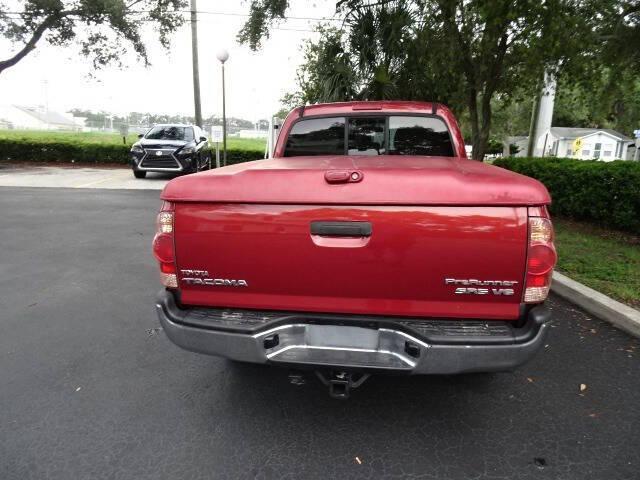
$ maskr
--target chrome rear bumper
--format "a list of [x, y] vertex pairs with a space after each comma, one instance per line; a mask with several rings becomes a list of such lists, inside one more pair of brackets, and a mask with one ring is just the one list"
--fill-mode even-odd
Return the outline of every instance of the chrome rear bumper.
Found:
[[509, 322], [491, 321], [405, 319], [278, 312], [263, 312], [221, 309], [178, 309], [171, 292], [163, 291], [158, 296], [156, 307], [162, 327], [171, 341], [182, 348], [196, 352], [220, 356], [239, 361], [305, 367], [350, 369], [363, 371], [374, 370], [414, 374], [448, 374], [507, 370], [519, 366], [534, 356], [543, 344], [550, 322], [549, 312], [543, 305], [530, 309], [526, 323], [520, 328], [513, 328]]

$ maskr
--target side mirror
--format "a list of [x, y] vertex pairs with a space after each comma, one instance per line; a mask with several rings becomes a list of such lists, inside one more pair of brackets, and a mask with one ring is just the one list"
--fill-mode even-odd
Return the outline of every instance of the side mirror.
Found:
[[206, 142], [208, 140], [206, 136], [201, 136], [200, 139], [201, 142]]
[[136, 136], [140, 139], [143, 138], [144, 135], [143, 134], [139, 134]]

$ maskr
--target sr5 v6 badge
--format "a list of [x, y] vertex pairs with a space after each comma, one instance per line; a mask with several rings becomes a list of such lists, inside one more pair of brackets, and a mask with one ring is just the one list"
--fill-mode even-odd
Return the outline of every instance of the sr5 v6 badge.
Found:
[[212, 278], [207, 270], [201, 270], [181, 269], [182, 281], [183, 282], [189, 285], [223, 286], [238, 287], [248, 287], [246, 280], [240, 279]]
[[454, 293], [456, 294], [475, 295], [487, 295], [510, 296], [515, 294], [514, 289], [512, 288], [503, 288], [506, 287], [511, 287], [518, 283], [517, 281], [501, 280], [489, 280], [463, 279], [445, 278], [445, 284], [456, 286]]

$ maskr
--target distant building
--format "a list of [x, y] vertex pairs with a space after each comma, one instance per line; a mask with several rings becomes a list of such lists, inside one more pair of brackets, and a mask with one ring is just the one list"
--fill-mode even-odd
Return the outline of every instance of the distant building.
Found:
[[242, 129], [236, 134], [241, 138], [267, 138], [269, 133], [268, 130], [256, 130]]
[[[587, 160], [596, 159], [606, 161], [631, 159], [629, 148], [633, 146], [633, 140], [622, 133], [609, 129], [556, 127], [552, 127], [539, 138], [536, 147], [539, 152], [544, 152], [544, 156], [566, 157]], [[525, 157], [527, 152], [528, 137], [510, 137], [509, 142], [518, 146], [520, 151], [514, 156]], [[579, 151], [574, 152], [574, 146], [578, 137], [582, 141]]]
[[13, 105], [0, 105], [0, 128], [21, 129], [46, 130], [82, 130], [84, 126], [84, 120], [79, 117], [75, 117], [40, 107], [29, 107]]
[[509, 138], [509, 145], [515, 146], [517, 150], [513, 156], [521, 157], [526, 156], [528, 144], [528, 136], [514, 136]]

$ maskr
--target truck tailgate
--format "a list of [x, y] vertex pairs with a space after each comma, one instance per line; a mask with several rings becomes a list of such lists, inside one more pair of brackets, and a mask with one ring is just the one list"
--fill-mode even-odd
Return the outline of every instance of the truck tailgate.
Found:
[[527, 242], [527, 206], [386, 206], [296, 205], [196, 202], [176, 202], [175, 207], [175, 244], [179, 286], [182, 304], [280, 310], [429, 317], [517, 319], [521, 302]]

